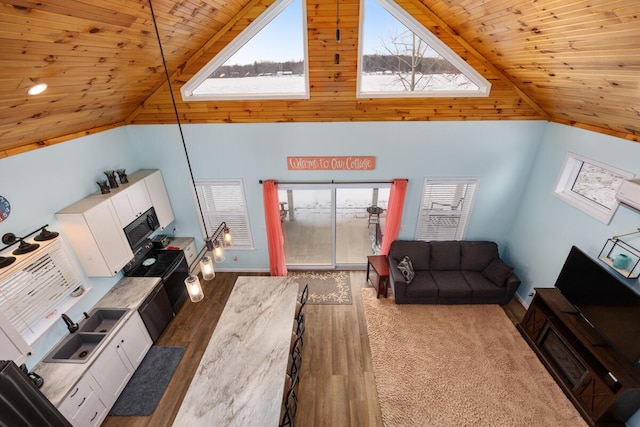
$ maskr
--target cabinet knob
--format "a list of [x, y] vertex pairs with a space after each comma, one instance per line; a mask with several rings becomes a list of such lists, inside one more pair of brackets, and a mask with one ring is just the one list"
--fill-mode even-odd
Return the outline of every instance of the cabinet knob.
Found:
[[86, 399], [86, 397], [83, 397], [83, 398], [79, 405], [77, 406], [79, 407], [83, 405]]
[[95, 420], [98, 414], [97, 410], [94, 414], [94, 416], [89, 420], [92, 422]]

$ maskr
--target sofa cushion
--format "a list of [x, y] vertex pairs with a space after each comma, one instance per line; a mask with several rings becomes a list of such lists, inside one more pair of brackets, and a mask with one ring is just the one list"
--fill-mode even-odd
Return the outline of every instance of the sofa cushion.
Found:
[[496, 242], [484, 241], [461, 241], [461, 260], [460, 269], [464, 271], [471, 271], [480, 272], [488, 266], [494, 258], [498, 258], [498, 248]]
[[469, 297], [473, 294], [471, 288], [460, 271], [431, 271], [432, 276], [438, 288], [438, 293], [439, 297]]
[[456, 241], [434, 241], [430, 242], [431, 248], [430, 270], [435, 271], [460, 271], [460, 242]]
[[403, 277], [406, 283], [411, 283], [415, 275], [413, 267], [412, 262], [409, 256], [405, 256], [398, 264], [398, 268], [402, 274]]
[[428, 271], [420, 271], [416, 270], [415, 273], [416, 274], [411, 284], [406, 287], [405, 295], [408, 297], [438, 297], [438, 288], [430, 272]]
[[506, 291], [506, 287], [501, 287], [497, 286], [483, 276], [480, 272], [470, 271], [462, 271], [463, 275], [473, 292], [473, 296], [483, 298], [500, 297], [504, 295]]
[[422, 241], [415, 241], [397, 240], [392, 242], [389, 253], [389, 257], [399, 261], [406, 256], [409, 256], [412, 261], [414, 271], [421, 270], [429, 270], [430, 252], [430, 247], [429, 243]]
[[506, 279], [512, 274], [513, 268], [507, 265], [498, 258], [494, 258], [488, 266], [483, 270], [481, 274], [497, 286], [504, 286]]

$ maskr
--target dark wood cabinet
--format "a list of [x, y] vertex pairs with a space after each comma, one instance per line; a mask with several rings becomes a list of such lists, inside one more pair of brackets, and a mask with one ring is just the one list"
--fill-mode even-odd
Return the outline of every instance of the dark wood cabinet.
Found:
[[518, 328], [523, 336], [562, 389], [587, 422], [592, 426], [625, 426], [624, 422], [640, 408], [640, 367], [635, 366], [618, 355], [556, 288], [539, 288]]

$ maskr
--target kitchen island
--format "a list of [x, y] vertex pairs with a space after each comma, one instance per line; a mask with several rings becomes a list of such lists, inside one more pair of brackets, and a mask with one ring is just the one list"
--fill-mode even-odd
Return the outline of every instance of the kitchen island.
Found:
[[284, 387], [299, 284], [289, 277], [273, 277], [239, 276], [235, 284], [173, 424], [177, 427], [191, 425], [259, 427], [278, 426]]

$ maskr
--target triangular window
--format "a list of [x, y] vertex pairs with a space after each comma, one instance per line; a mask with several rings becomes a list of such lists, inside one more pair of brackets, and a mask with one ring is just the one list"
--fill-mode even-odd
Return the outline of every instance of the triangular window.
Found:
[[392, 0], [362, 0], [363, 15], [360, 28], [360, 56], [358, 78], [358, 97], [480, 97], [489, 95], [491, 84], [446, 45]]
[[305, 2], [298, 0], [276, 0], [270, 7], [244, 30], [181, 88], [182, 98], [186, 101], [202, 100], [261, 99], [300, 99], [309, 97], [306, 16]]

